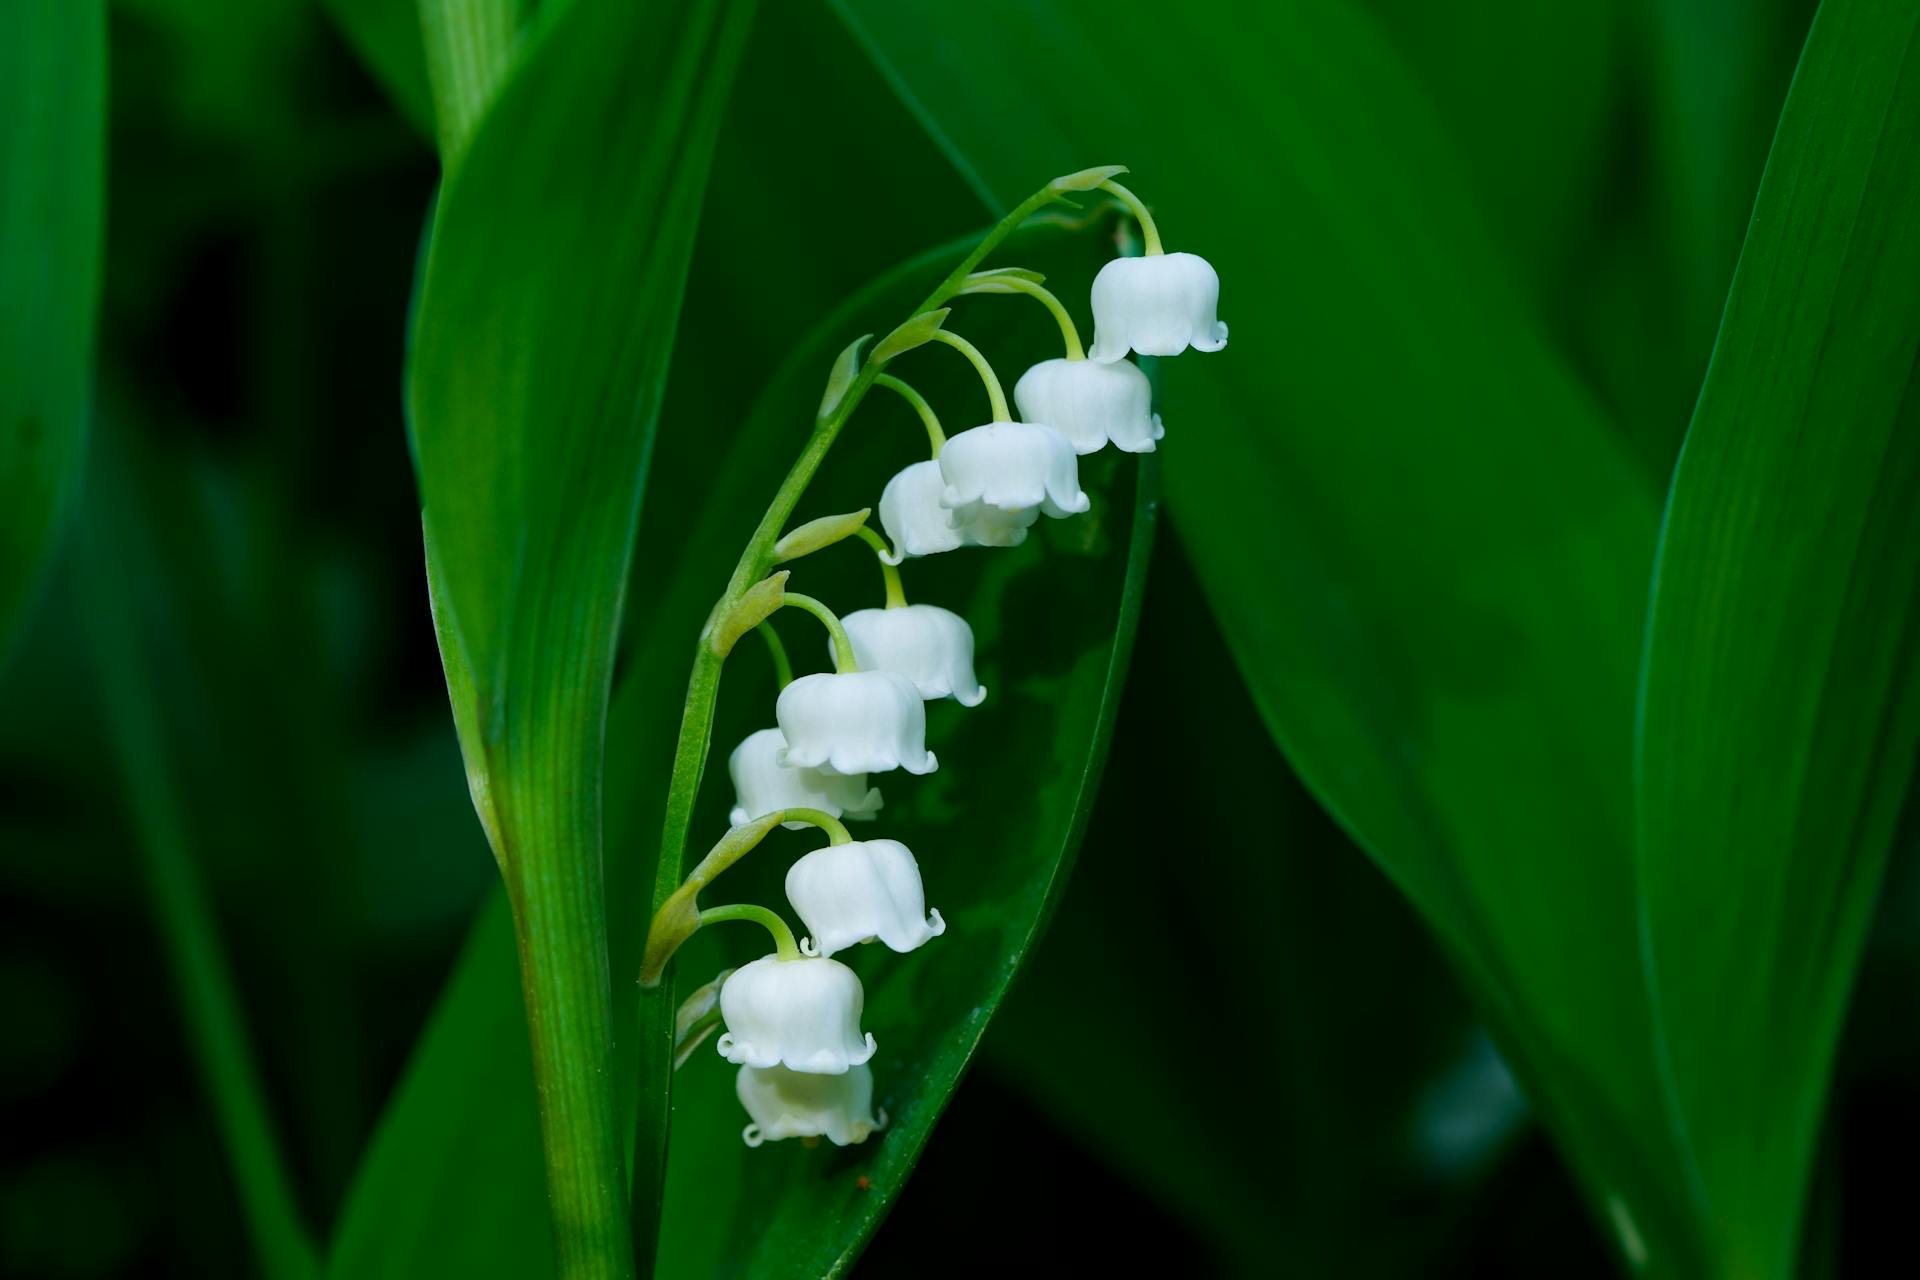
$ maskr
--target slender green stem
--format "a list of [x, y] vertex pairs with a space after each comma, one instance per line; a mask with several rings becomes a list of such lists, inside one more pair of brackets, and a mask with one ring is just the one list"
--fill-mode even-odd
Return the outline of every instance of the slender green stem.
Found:
[[784, 961], [799, 960], [801, 956], [794, 934], [782, 919], [770, 909], [753, 904], [734, 904], [703, 910], [699, 913], [698, 922], [703, 927], [711, 924], [738, 921], [756, 923], [766, 928], [773, 937], [778, 958]]
[[1156, 224], [1144, 203], [1132, 191], [1110, 179], [1100, 183], [1099, 188], [1105, 190], [1119, 198], [1130, 210], [1140, 225], [1145, 256], [1158, 256], [1164, 252]]
[[937, 460], [944, 445], [946, 437], [938, 418], [928, 401], [915, 389], [895, 376], [881, 373], [875, 380], [875, 384], [893, 391], [903, 397], [918, 413], [927, 432], [932, 458]]
[[1085, 358], [1084, 349], [1074, 321], [1056, 295], [1039, 283], [1017, 276], [995, 275], [981, 282], [983, 287], [969, 287], [968, 293], [1019, 293], [1037, 299], [1047, 308], [1060, 328], [1068, 361], [1079, 361]]
[[907, 604], [900, 575], [896, 566], [888, 560], [889, 548], [885, 540], [869, 527], [863, 525], [855, 531], [855, 535], [867, 543], [876, 552], [885, 585], [885, 603], [887, 608], [900, 608]]
[[831, 636], [835, 657], [836, 672], [840, 674], [856, 673], [859, 669], [850, 639], [837, 615], [817, 598], [799, 593], [785, 592], [782, 605], [799, 608], [811, 614], [821, 621]]
[[[181, 1006], [190, 1051], [208, 1096], [262, 1274], [273, 1280], [310, 1280], [320, 1274], [319, 1255], [302, 1221], [260, 1073], [247, 1037], [246, 1020], [209, 896], [193, 858], [187, 818], [167, 761], [176, 754], [167, 746], [150, 672], [144, 667], [122, 554], [104, 516], [90, 514], [78, 544], [85, 619], [167, 968]], [[89, 513], [108, 505], [96, 494]]]
[[781, 822], [802, 822], [820, 829], [829, 836], [830, 845], [842, 845], [852, 842], [851, 832], [839, 819], [825, 811], [795, 806], [781, 811]]
[[784, 690], [793, 680], [793, 671], [787, 651], [777, 632], [769, 621], [762, 621], [756, 628], [765, 643], [775, 670], [778, 690]]
[[971, 342], [942, 328], [935, 332], [931, 340], [942, 343], [957, 350], [970, 361], [979, 375], [985, 387], [990, 403], [993, 422], [999, 423], [1011, 421], [1006, 398], [999, 380], [983, 354]]

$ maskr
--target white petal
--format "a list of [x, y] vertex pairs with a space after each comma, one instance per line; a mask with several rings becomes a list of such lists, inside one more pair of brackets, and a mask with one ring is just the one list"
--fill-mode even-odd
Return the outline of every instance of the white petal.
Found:
[[781, 1066], [762, 1068], [742, 1066], [736, 1078], [736, 1095], [753, 1120], [744, 1135], [749, 1146], [790, 1138], [825, 1137], [839, 1146], [861, 1143], [885, 1122], [875, 1120], [872, 1103], [874, 1085], [870, 1067], [861, 1064], [839, 1075], [802, 1074]]
[[938, 463], [947, 485], [940, 500], [962, 520], [977, 520], [985, 507], [1010, 515], [1038, 512], [1058, 518], [1088, 510], [1091, 500], [1079, 489], [1077, 459], [1072, 444], [1061, 433], [1041, 424], [1011, 422], [990, 424], [965, 431], [947, 440]]
[[840, 1074], [871, 1059], [876, 1047], [872, 1034], [862, 1036], [859, 1024], [865, 998], [858, 977], [842, 963], [826, 958], [781, 959], [771, 954], [735, 970], [722, 987], [719, 1000], [726, 1031], [717, 1042], [720, 1054], [731, 1062], [762, 1068], [783, 1065], [795, 1071], [819, 1074]]
[[936, 756], [925, 748], [925, 708], [916, 686], [905, 677], [886, 671], [863, 671], [840, 674], [822, 673], [799, 677], [780, 693], [776, 703], [776, 717], [787, 745], [778, 757], [782, 764], [852, 775], [902, 768], [913, 774], [931, 773], [937, 766]]
[[1091, 290], [1096, 332], [1089, 358], [1106, 364], [1120, 360], [1131, 350], [1150, 355], [1176, 355], [1190, 347], [1203, 351], [1217, 351], [1227, 345], [1228, 327], [1217, 319], [1219, 279], [1213, 267], [1203, 259], [1187, 252], [1114, 260], [1107, 263], [1097, 275]]
[[925, 700], [953, 697], [966, 706], [978, 705], [985, 696], [973, 669], [974, 637], [965, 619], [946, 609], [922, 603], [899, 607], [859, 610], [842, 618], [860, 669], [895, 672], [911, 681]]
[[1157, 420], [1151, 411], [1152, 387], [1144, 372], [1130, 362], [1103, 363], [1091, 360], [1050, 359], [1028, 369], [1015, 386], [1015, 399], [1025, 421], [1044, 424], [1064, 434], [1078, 454], [1090, 454], [1111, 441], [1130, 452], [1151, 452], [1158, 437]]
[[886, 485], [879, 503], [880, 520], [894, 549], [893, 564], [905, 557], [930, 555], [958, 548], [965, 543], [951, 513], [939, 503], [944, 484], [938, 462], [924, 461], [907, 467], [892, 477]]
[[[728, 820], [735, 826], [784, 808], [814, 808], [838, 818], [869, 819], [883, 804], [879, 789], [869, 788], [865, 774], [847, 775], [783, 764], [780, 758], [787, 744], [779, 729], [764, 729], [747, 736], [730, 755], [728, 765], [737, 800]], [[793, 822], [783, 824], [790, 829], [801, 829], [809, 824]]]
[[815, 950], [824, 956], [877, 938], [892, 950], [905, 954], [945, 931], [945, 923], [937, 911], [928, 913], [919, 866], [907, 846], [893, 840], [870, 840], [830, 846], [807, 853], [790, 868], [785, 881], [787, 896], [810, 932]]

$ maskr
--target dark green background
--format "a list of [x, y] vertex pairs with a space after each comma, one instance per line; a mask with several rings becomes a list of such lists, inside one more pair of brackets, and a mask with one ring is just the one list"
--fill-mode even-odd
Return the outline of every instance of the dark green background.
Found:
[[[324, 1231], [495, 870], [469, 806], [427, 611], [416, 494], [400, 411], [406, 308], [437, 165], [431, 147], [318, 8], [131, 0], [111, 9], [108, 233], [88, 503], [106, 503], [125, 541], [126, 616], [158, 681], [162, 744], [235, 967], [306, 1220]], [[1126, 1268], [1162, 1256], [1199, 1272], [1461, 1276], [1610, 1274], [1609, 1252], [1414, 911], [1286, 769], [1202, 596], [1175, 502], [1167, 511], [1102, 796], [1061, 910], [861, 1271], [892, 1276], [941, 1262]], [[1481, 288], [1513, 292], [1661, 488], [1687, 428], [1811, 4], [1446, 5], [1376, 0], [1360, 7], [1408, 67], [1429, 128], [1447, 133], [1504, 264]], [[250, 1274], [256, 1264], [163, 968], [85, 644], [71, 563], [61, 558], [0, 686], [0, 1272], [22, 1276]], [[780, 359], [827, 309], [899, 259], [981, 225], [985, 209], [826, 5], [763, 3], [719, 144], [659, 434], [661, 457], [723, 460], [736, 425]], [[1920, 888], [1910, 822], [1895, 848], [1837, 1070], [1809, 1226], [1811, 1266], [1863, 1276], [1912, 1249], [1905, 1217], [1920, 1187], [1909, 1152], [1920, 1137]], [[1247, 222], [1272, 191], [1224, 171], [1215, 190], [1169, 190], [1144, 168], [1137, 189], [1197, 227]], [[1222, 315], [1245, 335], [1290, 299], [1241, 289], [1225, 260]], [[1238, 339], [1222, 356], [1284, 383], [1290, 353]], [[1445, 256], [1459, 210], [1438, 198], [1407, 213]], [[1373, 190], [1316, 192], [1369, 228]], [[1279, 242], [1312, 229], [1277, 203], [1258, 210]], [[1355, 343], [1351, 378], [1394, 378]], [[1182, 404], [1171, 398], [1165, 451], [1181, 449]], [[608, 790], [665, 786], [651, 778], [608, 778]], [[1083, 281], [1059, 281], [1084, 323]]]

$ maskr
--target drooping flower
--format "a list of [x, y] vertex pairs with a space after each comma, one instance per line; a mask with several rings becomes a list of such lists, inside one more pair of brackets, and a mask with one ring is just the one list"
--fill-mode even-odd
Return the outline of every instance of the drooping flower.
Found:
[[736, 1078], [736, 1094], [753, 1121], [743, 1129], [742, 1138], [749, 1147], [790, 1138], [825, 1137], [838, 1146], [860, 1144], [887, 1123], [884, 1110], [876, 1118], [872, 1103], [874, 1085], [870, 1067], [861, 1065], [836, 1075], [796, 1072], [781, 1066], [762, 1068], [742, 1066]]
[[[728, 820], [735, 827], [780, 809], [811, 808], [851, 820], [871, 820], [884, 803], [879, 790], [868, 786], [865, 773], [845, 774], [780, 763], [787, 742], [777, 727], [754, 732], [741, 742], [730, 755], [728, 769], [738, 798]], [[782, 825], [797, 830], [810, 824], [789, 821]]]
[[946, 485], [940, 500], [962, 520], [978, 521], [988, 510], [1031, 519], [1036, 512], [1059, 518], [1086, 511], [1092, 504], [1079, 487], [1077, 457], [1068, 438], [1050, 427], [1034, 423], [998, 422], [971, 429], [948, 439], [938, 462]]
[[890, 671], [911, 680], [924, 700], [952, 697], [965, 706], [977, 706], [987, 694], [974, 673], [974, 636], [965, 619], [946, 609], [925, 603], [894, 607], [865, 609], [846, 615], [842, 620], [861, 670]]
[[895, 549], [888, 562], [898, 564], [903, 558], [935, 554], [967, 546], [1010, 547], [1024, 543], [1028, 528], [1038, 517], [1038, 512], [1003, 513], [989, 509], [962, 517], [940, 504], [946, 484], [938, 462], [929, 460], [909, 465], [890, 479], [883, 492], [879, 505], [881, 523]]
[[804, 855], [790, 867], [785, 884], [787, 896], [810, 932], [813, 950], [823, 956], [877, 939], [896, 952], [910, 952], [946, 930], [940, 912], [927, 910], [920, 870], [909, 848], [897, 841], [881, 839], [826, 846]]
[[1145, 374], [1135, 365], [1124, 360], [1112, 363], [1054, 358], [1030, 367], [1015, 385], [1014, 396], [1023, 419], [1048, 425], [1065, 435], [1079, 455], [1096, 452], [1110, 441], [1125, 452], [1152, 452], [1163, 433], [1159, 416], [1151, 410], [1152, 388]]
[[928, 774], [938, 767], [936, 756], [925, 748], [925, 706], [912, 680], [887, 670], [813, 674], [797, 678], [778, 695], [775, 714], [787, 747], [775, 757], [783, 765], [854, 775], [903, 768], [914, 774]]
[[1089, 358], [1102, 363], [1118, 362], [1131, 350], [1147, 355], [1172, 356], [1190, 347], [1211, 353], [1227, 345], [1228, 327], [1216, 318], [1220, 284], [1215, 268], [1195, 254], [1178, 252], [1110, 260], [1097, 275], [1091, 290], [1096, 333]]
[[870, 1060], [876, 1048], [874, 1037], [859, 1030], [865, 995], [857, 975], [840, 962], [824, 957], [803, 957], [786, 961], [770, 954], [737, 969], [720, 989], [720, 1009], [727, 1030], [718, 1040], [718, 1052], [730, 1062], [764, 1068], [783, 1065], [797, 1072], [838, 1075]]

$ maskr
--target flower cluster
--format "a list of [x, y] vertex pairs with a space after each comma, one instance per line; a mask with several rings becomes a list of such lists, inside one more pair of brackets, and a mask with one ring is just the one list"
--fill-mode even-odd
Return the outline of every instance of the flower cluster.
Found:
[[[1078, 459], [1110, 444], [1128, 452], [1152, 452], [1163, 433], [1147, 375], [1124, 357], [1223, 348], [1228, 330], [1216, 317], [1219, 281], [1212, 267], [1192, 254], [1163, 252], [1150, 214], [1109, 168], [1059, 178], [1002, 225], [1001, 236], [1033, 209], [1070, 191], [1104, 190], [1116, 196], [1140, 222], [1145, 254], [1108, 262], [1092, 284], [1095, 341], [1084, 351], [1071, 317], [1037, 274], [1017, 269], [974, 271], [987, 245], [856, 369], [852, 347], [835, 371], [816, 431], [833, 432], [868, 386], [885, 386], [910, 402], [927, 428], [931, 457], [903, 468], [887, 482], [877, 504], [885, 540], [864, 525], [865, 512], [813, 522], [780, 540], [771, 559], [793, 559], [849, 536], [865, 540], [879, 557], [887, 604], [838, 617], [820, 601], [785, 590], [785, 572], [731, 592], [708, 629], [721, 658], [745, 629], [760, 627], [782, 677], [772, 727], [753, 732], [731, 752], [732, 829], [655, 914], [643, 983], [657, 982], [675, 947], [700, 926], [723, 920], [754, 920], [772, 933], [776, 950], [718, 978], [689, 1001], [678, 1030], [688, 1049], [717, 1024], [719, 1054], [739, 1067], [735, 1091], [752, 1120], [743, 1133], [749, 1146], [791, 1137], [857, 1144], [886, 1124], [873, 1105], [875, 1036], [862, 1028], [864, 993], [858, 976], [834, 955], [872, 941], [904, 954], [944, 933], [940, 911], [928, 909], [919, 861], [906, 845], [891, 839], [853, 840], [842, 820], [875, 821], [884, 804], [869, 775], [895, 771], [924, 776], [939, 765], [926, 743], [925, 702], [944, 699], [978, 707], [988, 695], [975, 675], [973, 629], [958, 613], [905, 599], [898, 566], [907, 560], [962, 548], [1019, 546], [1041, 517], [1061, 519], [1089, 510], [1090, 498], [1080, 489]], [[1032, 365], [1015, 384], [1016, 421], [994, 371], [976, 347], [944, 327], [948, 298], [985, 293], [1024, 293], [1045, 305], [1060, 325], [1066, 355]], [[799, 942], [776, 913], [753, 905], [697, 910], [696, 894], [777, 825], [820, 828], [831, 842], [800, 857], [785, 875], [785, 895], [807, 931]], [[945, 344], [972, 362], [988, 395], [992, 420], [947, 438], [927, 400], [882, 367], [905, 350]], [[830, 633], [833, 670], [794, 678], [767, 616], [787, 605], [815, 614]]]

